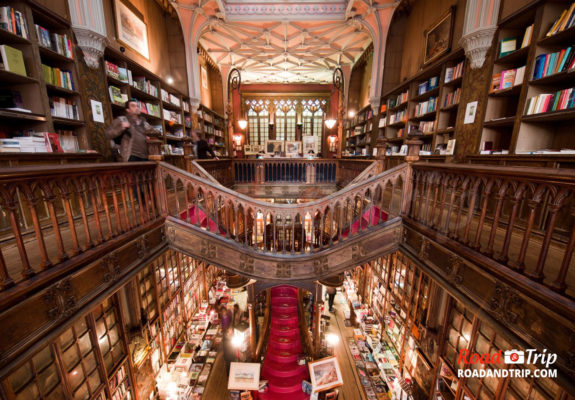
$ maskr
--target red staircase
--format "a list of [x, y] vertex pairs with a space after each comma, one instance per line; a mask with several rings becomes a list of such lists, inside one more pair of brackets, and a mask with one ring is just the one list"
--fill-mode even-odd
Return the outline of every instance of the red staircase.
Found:
[[[352, 235], [358, 233], [360, 229], [363, 230], [367, 229], [370, 225], [374, 226], [381, 222], [387, 221], [388, 214], [375, 205], [368, 210], [364, 212], [360, 219], [359, 217], [352, 225], [351, 228]], [[349, 228], [341, 233], [342, 238], [346, 238], [349, 234], [350, 229]]]
[[297, 365], [298, 354], [302, 351], [300, 338], [298, 308], [297, 289], [293, 287], [284, 285], [271, 288], [271, 319], [269, 340], [262, 373], [262, 379], [267, 379], [269, 383], [268, 393], [259, 394], [259, 400], [308, 400], [309, 396], [302, 391], [302, 380], [309, 380], [307, 365]]

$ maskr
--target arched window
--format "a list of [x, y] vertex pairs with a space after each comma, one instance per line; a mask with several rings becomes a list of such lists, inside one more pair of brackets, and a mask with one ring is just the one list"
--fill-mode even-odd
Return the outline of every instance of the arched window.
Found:
[[248, 108], [249, 106], [248, 115], [248, 135], [250, 144], [265, 144], [265, 142], [269, 137], [269, 113], [266, 108], [268, 105], [269, 101], [255, 100], [249, 101], [248, 99], [245, 103]]
[[324, 113], [322, 109], [318, 100], [314, 101], [309, 100], [305, 105], [304, 111], [302, 112], [303, 126], [303, 136], [316, 136], [317, 146], [318, 152], [322, 151], [321, 150], [322, 139], [323, 133], [323, 129]]

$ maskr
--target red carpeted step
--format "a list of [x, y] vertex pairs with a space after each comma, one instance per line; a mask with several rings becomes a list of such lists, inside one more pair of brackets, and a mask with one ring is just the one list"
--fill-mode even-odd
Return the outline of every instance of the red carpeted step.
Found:
[[292, 377], [307, 373], [307, 365], [298, 365], [297, 362], [283, 363], [275, 362], [271, 360], [267, 360], [264, 365], [262, 372], [262, 376], [268, 378], [277, 377], [281, 378], [286, 377]]
[[267, 393], [258, 393], [258, 400], [309, 400], [310, 396], [306, 394], [300, 390], [299, 392], [287, 393], [288, 394], [276, 393], [269, 392]]
[[292, 393], [302, 391], [301, 387], [302, 381], [305, 377], [303, 373], [296, 377], [285, 378], [269, 379], [269, 392], [274, 393]]
[[298, 356], [301, 352], [301, 342], [299, 332], [299, 319], [297, 293], [297, 289], [290, 286], [278, 286], [271, 289], [271, 296], [272, 310], [267, 352], [262, 370], [262, 377], [269, 380], [269, 392], [260, 396], [261, 400], [309, 400], [309, 396], [301, 391], [301, 381], [310, 379], [306, 364], [301, 366], [297, 364]]

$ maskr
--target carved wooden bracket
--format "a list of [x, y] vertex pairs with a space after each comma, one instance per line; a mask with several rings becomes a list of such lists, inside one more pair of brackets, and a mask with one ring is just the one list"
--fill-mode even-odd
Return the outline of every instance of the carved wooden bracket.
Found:
[[55, 284], [44, 294], [43, 298], [45, 302], [50, 308], [48, 311], [48, 317], [52, 320], [57, 320], [61, 318], [64, 318], [74, 313], [77, 307], [76, 300], [69, 278], [66, 278]]
[[516, 292], [507, 286], [497, 282], [495, 288], [495, 294], [489, 301], [489, 308], [493, 311], [496, 318], [497, 319], [507, 323], [515, 323], [519, 315], [513, 309], [522, 305], [522, 300]]

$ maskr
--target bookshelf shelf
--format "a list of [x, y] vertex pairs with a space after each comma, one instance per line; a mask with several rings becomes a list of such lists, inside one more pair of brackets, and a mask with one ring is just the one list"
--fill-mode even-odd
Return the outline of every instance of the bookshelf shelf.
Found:
[[181, 107], [178, 106], [167, 102], [166, 101], [162, 101], [162, 107], [169, 110], [176, 111], [180, 111], [182, 110]]
[[487, 121], [484, 122], [484, 126], [487, 127], [512, 127], [515, 121], [515, 116], [509, 116], [511, 117], [500, 118]]
[[496, 59], [494, 64], [498, 65], [502, 65], [515, 64], [526, 59], [529, 52], [530, 46], [526, 46], [515, 51], [502, 57]]
[[454, 103], [456, 104], [452, 104], [446, 107], [440, 108], [439, 112], [440, 111], [445, 112], [450, 111], [459, 107], [459, 103]]
[[462, 76], [445, 83], [443, 83], [444, 88], [445, 87], [451, 87], [460, 86], [462, 82], [463, 78]]
[[73, 63], [74, 59], [67, 57], [66, 56], [54, 51], [53, 50], [42, 46], [38, 46], [39, 51], [41, 56], [53, 61], [64, 62], [69, 63]]
[[395, 106], [388, 109], [388, 113], [390, 112], [399, 110], [406, 107], [408, 104], [408, 102], [405, 102]]
[[4, 29], [0, 29], [0, 42], [7, 44], [13, 44], [17, 43], [22, 44], [29, 44], [33, 43], [30, 40], [18, 35], [8, 31]]
[[555, 45], [569, 42], [573, 42], [575, 38], [575, 26], [548, 37], [545, 37], [537, 41], [537, 45], [542, 46], [551, 46]]
[[46, 121], [45, 115], [32, 113], [21, 112], [9, 110], [0, 109], [0, 119], [20, 120], [24, 120], [42, 122]]
[[414, 98], [410, 99], [410, 101], [417, 102], [424, 100], [425, 100], [431, 97], [436, 96], [439, 94], [440, 86], [437, 86], [437, 87], [431, 90], [425, 92], [420, 95], [415, 96]]
[[515, 96], [519, 95], [521, 91], [522, 85], [520, 84], [521, 85], [517, 85], [510, 88], [499, 90], [494, 91], [488, 94], [489, 97], [500, 97]]
[[563, 84], [571, 84], [575, 83], [575, 69], [565, 71], [550, 75], [537, 79], [529, 81], [529, 85], [549, 85], [558, 83]]
[[39, 83], [39, 80], [35, 78], [18, 74], [8, 71], [4, 70], [0, 70], [0, 80], [4, 83], [12, 84], [33, 83]]
[[406, 121], [399, 121], [392, 124], [387, 125], [387, 127], [392, 128], [397, 127], [401, 127], [405, 126]]
[[436, 113], [436, 111], [433, 111], [429, 112], [419, 116], [414, 116], [409, 119], [411, 121], [418, 121], [435, 119]]
[[121, 88], [124, 87], [128, 87], [129, 85], [129, 83], [115, 78], [111, 76], [107, 75], [108, 85], [111, 85], [116, 86]]
[[80, 127], [85, 125], [84, 121], [73, 119], [64, 118], [58, 117], [52, 117], [53, 123], [56, 124], [68, 126], [73, 127]]
[[49, 84], [47, 82], [46, 86], [49, 91], [63, 94], [72, 95], [79, 95], [80, 93], [76, 91], [55, 85]]
[[157, 103], [159, 100], [159, 98], [137, 88], [133, 86], [130, 86], [130, 89], [132, 96], [137, 98], [140, 100], [147, 100], [152, 101]]
[[455, 132], [455, 128], [451, 127], [452, 128], [441, 129], [436, 131], [436, 134], [439, 135], [450, 134]]
[[575, 119], [575, 109], [568, 109], [566, 110], [561, 110], [552, 112], [527, 115], [522, 116], [522, 121], [527, 122], [539, 122], [546, 123], [544, 122], [563, 121], [571, 120]]

